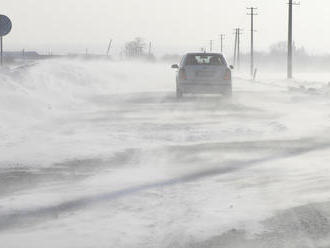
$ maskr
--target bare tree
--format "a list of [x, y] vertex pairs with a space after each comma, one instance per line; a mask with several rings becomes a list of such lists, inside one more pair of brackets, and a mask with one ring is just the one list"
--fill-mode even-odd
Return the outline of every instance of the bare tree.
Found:
[[270, 49], [270, 53], [274, 55], [282, 55], [287, 53], [287, 43], [285, 42], [278, 42], [278, 43], [271, 45]]
[[146, 44], [142, 38], [138, 37], [134, 39], [134, 40], [127, 43], [126, 42], [125, 49], [125, 53], [127, 57], [140, 57], [144, 55], [145, 55]]

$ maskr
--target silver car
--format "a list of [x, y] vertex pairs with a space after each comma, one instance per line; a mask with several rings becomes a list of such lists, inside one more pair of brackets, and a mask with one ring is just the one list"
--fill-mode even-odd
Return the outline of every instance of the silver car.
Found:
[[176, 89], [177, 97], [180, 98], [182, 97], [184, 93], [201, 94], [221, 94], [225, 96], [232, 96], [232, 81], [231, 72], [232, 66], [228, 66], [227, 62], [223, 55], [218, 53], [187, 53], [182, 59], [180, 65], [174, 64], [171, 68], [177, 69], [176, 84]]

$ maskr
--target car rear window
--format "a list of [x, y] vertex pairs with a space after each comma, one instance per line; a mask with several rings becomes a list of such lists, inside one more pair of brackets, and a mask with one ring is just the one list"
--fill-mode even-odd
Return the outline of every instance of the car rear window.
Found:
[[202, 54], [197, 54], [195, 55], [187, 55], [186, 59], [185, 60], [185, 65], [213, 65], [218, 66], [225, 65], [224, 59], [220, 55]]

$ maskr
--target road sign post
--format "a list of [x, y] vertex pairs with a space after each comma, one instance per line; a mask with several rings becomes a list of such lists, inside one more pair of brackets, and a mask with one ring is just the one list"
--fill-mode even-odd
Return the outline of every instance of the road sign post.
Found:
[[1, 59], [1, 67], [3, 64], [3, 36], [1, 36], [0, 39], [0, 43], [1, 43], [0, 45], [1, 49], [0, 47]]
[[3, 64], [3, 37], [10, 33], [10, 32], [12, 28], [12, 23], [10, 19], [6, 16], [4, 15], [0, 15], [0, 43], [1, 49], [0, 47], [1, 59], [1, 67]]

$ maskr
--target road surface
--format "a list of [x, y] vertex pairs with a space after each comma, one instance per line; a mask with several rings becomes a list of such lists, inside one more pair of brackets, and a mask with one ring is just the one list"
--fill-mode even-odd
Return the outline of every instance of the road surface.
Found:
[[180, 100], [175, 99], [174, 72], [165, 64], [151, 64], [120, 62], [54, 60], [42, 63], [23, 71], [1, 75], [0, 112], [2, 119], [0, 126], [0, 241], [5, 248], [69, 247], [310, 247], [329, 247], [330, 222], [329, 171], [330, 152], [329, 119], [330, 100], [326, 82], [302, 82], [308, 88], [302, 88], [300, 82], [264, 78], [256, 83], [235, 75], [233, 100], [226, 100], [218, 96], [187, 96]]

